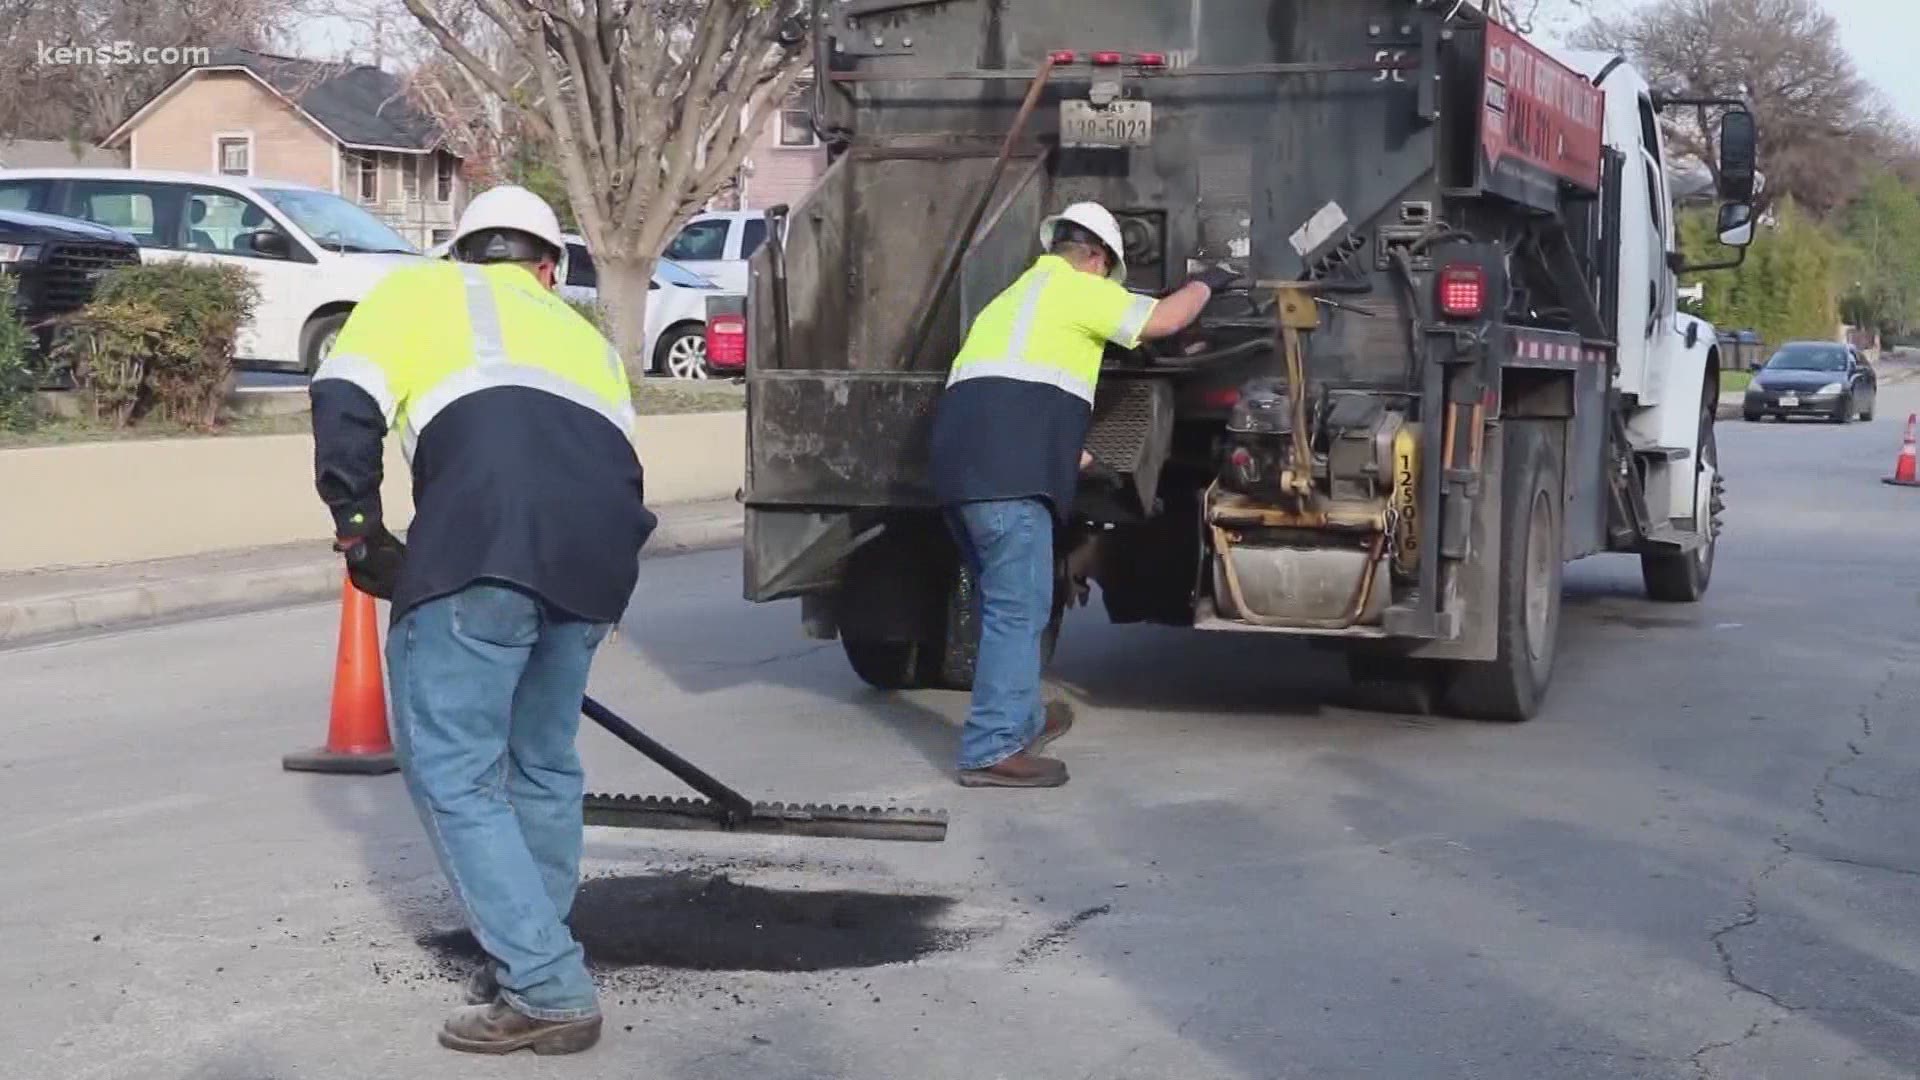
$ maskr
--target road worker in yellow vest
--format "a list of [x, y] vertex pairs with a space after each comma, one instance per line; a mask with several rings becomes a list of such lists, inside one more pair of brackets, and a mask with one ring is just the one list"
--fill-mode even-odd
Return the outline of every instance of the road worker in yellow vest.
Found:
[[1041, 643], [1055, 592], [1054, 527], [1070, 513], [1081, 470], [1093, 464], [1084, 447], [1103, 356], [1108, 344], [1127, 349], [1180, 332], [1198, 318], [1214, 291], [1234, 279], [1233, 272], [1216, 268], [1159, 301], [1128, 291], [1122, 234], [1114, 215], [1097, 203], [1079, 203], [1042, 223], [1042, 257], [978, 315], [953, 366], [934, 421], [931, 448], [932, 481], [962, 551], [977, 576], [981, 631], [971, 708], [961, 739], [958, 780], [964, 786], [1054, 787], [1069, 779], [1064, 763], [1039, 753], [1071, 728], [1072, 712], [1065, 704], [1041, 706]]
[[[602, 1027], [595, 989], [568, 924], [581, 858], [583, 773], [574, 744], [591, 660], [635, 588], [638, 552], [656, 524], [643, 502], [643, 472], [630, 439], [634, 416], [626, 373], [615, 348], [552, 291], [565, 244], [553, 209], [523, 187], [497, 187], [471, 201], [451, 243], [456, 262], [430, 261], [389, 274], [355, 309], [311, 383], [317, 486], [335, 521], [338, 547], [357, 586], [393, 603], [387, 654], [396, 755], [432, 848], [487, 960], [467, 984], [468, 1005], [452, 1014], [438, 1035], [443, 1045], [461, 1051], [569, 1053], [593, 1046]], [[404, 549], [383, 522], [380, 494], [384, 436], [397, 429], [410, 467], [416, 509]]]

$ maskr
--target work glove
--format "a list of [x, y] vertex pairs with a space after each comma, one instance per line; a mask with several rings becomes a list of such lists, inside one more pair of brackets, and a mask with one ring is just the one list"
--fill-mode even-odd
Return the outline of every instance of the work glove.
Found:
[[379, 599], [392, 599], [405, 558], [405, 545], [382, 525], [375, 525], [367, 535], [336, 539], [334, 548], [344, 556], [350, 580], [357, 589]]
[[1120, 487], [1124, 485], [1124, 478], [1120, 472], [1091, 454], [1083, 451], [1081, 470], [1083, 484], [1088, 483], [1105, 486]]
[[1192, 280], [1205, 285], [1216, 294], [1221, 292], [1240, 279], [1240, 275], [1229, 267], [1222, 265], [1216, 265], [1193, 275]]

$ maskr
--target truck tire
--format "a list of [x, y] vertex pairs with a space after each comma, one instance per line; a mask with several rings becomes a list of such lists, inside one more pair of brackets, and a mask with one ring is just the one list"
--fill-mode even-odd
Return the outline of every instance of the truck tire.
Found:
[[1466, 718], [1498, 722], [1519, 722], [1531, 719], [1542, 705], [1551, 679], [1560, 618], [1564, 549], [1563, 463], [1556, 421], [1509, 420], [1504, 426], [1504, 463], [1496, 659], [1485, 662], [1463, 662], [1453, 665], [1443, 694], [1447, 712]]
[[1349, 678], [1354, 690], [1353, 707], [1378, 712], [1409, 716], [1429, 716], [1441, 710], [1447, 668], [1443, 662], [1396, 656], [1386, 656], [1363, 651], [1349, 651], [1346, 657]]
[[[971, 692], [977, 661], [980, 629], [973, 594], [974, 585], [971, 571], [963, 568], [957, 573], [949, 597], [945, 637], [940, 644], [940, 654], [930, 673], [929, 685], [953, 691]], [[1063, 584], [1057, 586], [1048, 624], [1043, 631], [1041, 642], [1041, 664], [1043, 672], [1050, 665], [1057, 646], [1064, 616], [1067, 589]]]
[[901, 691], [927, 688], [932, 683], [928, 678], [928, 648], [920, 643], [865, 640], [842, 637], [843, 649], [855, 674], [870, 686], [883, 691]]
[[1696, 460], [1696, 491], [1698, 474], [1705, 465], [1712, 464], [1716, 471], [1713, 489], [1710, 494], [1708, 537], [1704, 546], [1690, 553], [1648, 553], [1640, 556], [1644, 586], [1650, 599], [1665, 603], [1692, 603], [1701, 600], [1710, 586], [1716, 556], [1721, 514], [1724, 508], [1724, 480], [1717, 471], [1717, 439], [1715, 431], [1715, 409], [1710, 405], [1702, 410]]

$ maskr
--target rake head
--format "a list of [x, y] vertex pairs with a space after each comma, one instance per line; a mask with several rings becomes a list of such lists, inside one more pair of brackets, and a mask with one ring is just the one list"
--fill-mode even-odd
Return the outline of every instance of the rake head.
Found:
[[945, 811], [909, 809], [756, 802], [736, 813], [720, 803], [708, 799], [589, 794], [584, 799], [585, 824], [622, 828], [667, 829], [893, 841], [936, 842], [944, 840], [949, 820]]

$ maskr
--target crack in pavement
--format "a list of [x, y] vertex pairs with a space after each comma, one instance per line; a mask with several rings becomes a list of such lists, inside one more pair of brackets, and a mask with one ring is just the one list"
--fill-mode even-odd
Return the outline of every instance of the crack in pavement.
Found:
[[[1794, 830], [1792, 823], [1783, 821], [1770, 843], [1777, 849], [1747, 881], [1741, 908], [1734, 918], [1710, 933], [1709, 940], [1719, 960], [1724, 981], [1790, 1015], [1803, 1009], [1742, 978], [1726, 939], [1738, 931], [1754, 926], [1760, 919], [1759, 890], [1762, 882], [1797, 854], [1824, 861], [1856, 865], [1896, 873], [1920, 875], [1917, 871], [1811, 852], [1797, 852], [1790, 842]], [[1826, 793], [1831, 787], [1847, 788], [1834, 779], [1840, 769], [1866, 754], [1862, 744], [1873, 737], [1872, 712], [1884, 703], [1887, 692], [1902, 669], [1905, 657], [1892, 657], [1881, 680], [1854, 713], [1860, 725], [1859, 737], [1846, 740], [1846, 754], [1828, 765], [1810, 793], [1810, 813], [1824, 825], [1832, 826], [1826, 814]], [[1764, 1016], [1757, 1019], [1736, 1039], [1705, 1043], [1687, 1059], [1703, 1080], [1714, 1075], [1705, 1058], [1757, 1036], [1769, 1020]]]
[[1711, 1067], [1705, 1061], [1706, 1055], [1731, 1048], [1757, 1036], [1761, 1031], [1765, 1022], [1757, 1019], [1744, 1033], [1734, 1039], [1707, 1043], [1688, 1057], [1687, 1062], [1695, 1071], [1701, 1080], [1710, 1080], [1713, 1074]]
[[1897, 802], [1911, 802], [1915, 800], [1911, 797], [1867, 790], [1847, 783], [1835, 782], [1832, 786], [1853, 795], [1862, 798], [1874, 799]]
[[1872, 861], [1810, 851], [1801, 851], [1795, 853], [1820, 861], [1902, 875], [1920, 877], [1920, 869], [1903, 867]]

